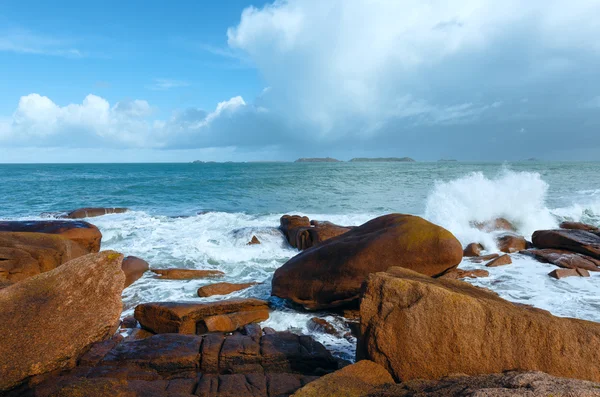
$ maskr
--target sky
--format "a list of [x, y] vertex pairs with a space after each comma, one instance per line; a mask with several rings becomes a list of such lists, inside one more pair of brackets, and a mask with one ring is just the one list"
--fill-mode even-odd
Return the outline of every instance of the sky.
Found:
[[442, 158], [469, 161], [515, 161], [531, 158], [547, 160], [600, 160], [600, 1], [596, 0], [329, 0], [125, 1], [87, 2], [64, 0], [58, 3], [27, 0], [1, 0], [0, 5], [0, 163], [57, 162], [142, 162], [294, 160], [299, 157], [411, 157], [419, 161], [435, 161]]

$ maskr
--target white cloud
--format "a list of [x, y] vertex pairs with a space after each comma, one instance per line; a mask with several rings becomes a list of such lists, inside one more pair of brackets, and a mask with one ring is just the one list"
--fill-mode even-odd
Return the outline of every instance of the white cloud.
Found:
[[167, 90], [174, 88], [187, 87], [190, 85], [188, 82], [179, 80], [167, 79], [154, 79], [153, 83], [147, 86], [148, 89], [160, 91]]
[[14, 30], [10, 31], [0, 32], [0, 51], [4, 51], [25, 54], [30, 54], [56, 56], [72, 58], [80, 58], [85, 56], [86, 54], [74, 47], [69, 40], [60, 39], [38, 34], [25, 30]]

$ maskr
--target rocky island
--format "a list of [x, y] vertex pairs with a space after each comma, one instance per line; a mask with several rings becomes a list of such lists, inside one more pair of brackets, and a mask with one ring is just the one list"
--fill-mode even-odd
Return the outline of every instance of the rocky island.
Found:
[[295, 163], [323, 163], [328, 162], [326, 163], [336, 162], [340, 162], [340, 160], [334, 159], [336, 158], [327, 157], [325, 158], [300, 158], [295, 161]]
[[384, 158], [381, 157], [377, 158], [354, 158], [348, 161], [351, 162], [415, 162], [415, 160], [409, 157], [403, 157], [399, 158], [395, 157], [390, 157]]

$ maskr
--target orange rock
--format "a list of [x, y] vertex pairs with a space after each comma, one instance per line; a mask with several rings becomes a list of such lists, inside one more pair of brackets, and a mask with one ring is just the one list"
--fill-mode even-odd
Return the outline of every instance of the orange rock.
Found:
[[[157, 334], [164, 333], [176, 333], [191, 334], [210, 332], [212, 331], [207, 327], [212, 324], [222, 323], [226, 320], [220, 319], [212, 320], [209, 325], [204, 323], [205, 319], [226, 314], [260, 311], [262, 316], [268, 308], [267, 302], [256, 299], [230, 299], [208, 303], [188, 303], [164, 302], [140, 304], [135, 309], [135, 317], [141, 326]], [[243, 318], [241, 317], [231, 319], [231, 324]]]
[[497, 218], [492, 220], [484, 222], [472, 222], [471, 225], [476, 228], [486, 232], [490, 232], [503, 230], [510, 231], [515, 231], [516, 229], [511, 222], [504, 218]]
[[249, 245], [256, 245], [261, 244], [260, 240], [254, 235], [253, 235], [251, 240], [246, 244]]
[[600, 259], [600, 236], [584, 230], [573, 230], [562, 229], [558, 230], [542, 230], [534, 232], [532, 237], [533, 245], [537, 248], [541, 248], [560, 249], [579, 253], [596, 259]]
[[314, 220], [310, 221], [307, 217], [303, 217], [296, 215], [283, 215], [280, 220], [280, 228], [288, 241], [293, 247], [303, 250], [316, 246], [332, 238], [345, 233], [352, 228], [337, 225], [326, 221], [323, 222]]
[[489, 276], [489, 272], [485, 270], [481, 269], [469, 270], [457, 269], [453, 269], [448, 272], [438, 277], [441, 278], [452, 279], [456, 280], [466, 278], [470, 278], [487, 277]]
[[275, 272], [272, 283], [272, 295], [289, 299], [311, 310], [346, 306], [356, 304], [359, 297], [362, 283], [370, 273], [385, 270], [391, 266], [404, 266], [430, 276], [442, 274], [448, 270], [457, 266], [462, 260], [462, 247], [459, 241], [448, 231], [419, 217], [399, 214], [391, 214], [374, 219], [339, 236], [335, 237], [292, 258]]
[[280, 228], [287, 240], [292, 246], [296, 247], [297, 235], [300, 228], [304, 228], [311, 227], [310, 221], [308, 217], [304, 216], [292, 215], [283, 215], [280, 219]]
[[202, 335], [211, 332], [232, 332], [246, 325], [267, 320], [269, 317], [269, 311], [267, 307], [263, 309], [259, 310], [242, 311], [233, 313], [206, 317], [196, 325], [196, 334]]
[[598, 227], [591, 225], [579, 222], [573, 222], [565, 221], [561, 223], [559, 227], [563, 229], [581, 230], [593, 232], [597, 232], [600, 230]]
[[308, 322], [308, 328], [310, 331], [324, 333], [340, 337], [338, 330], [330, 323], [326, 320], [322, 318], [316, 317], [312, 317]]
[[495, 253], [487, 255], [474, 257], [469, 258], [471, 262], [478, 263], [485, 262], [483, 261], [488, 261], [492, 259], [498, 258], [500, 255], [496, 253]]
[[204, 286], [199, 288], [197, 292], [199, 297], [209, 297], [215, 295], [226, 295], [236, 291], [246, 289], [257, 284], [256, 282], [235, 284], [231, 283], [221, 282], [223, 283], [217, 283]]
[[563, 268], [580, 268], [592, 271], [600, 271], [600, 260], [581, 254], [564, 250], [550, 249], [531, 249], [520, 252], [534, 257], [539, 261], [545, 263], [550, 263]]
[[[122, 255], [112, 251], [105, 251], [98, 254], [90, 254], [73, 260], [55, 269], [20, 282], [0, 291], [0, 334], [2, 338], [0, 349], [0, 391], [13, 387], [28, 377], [75, 365], [77, 359], [91, 343], [111, 337], [117, 329], [122, 308], [121, 294], [125, 278], [121, 268]], [[40, 234], [46, 237], [63, 238]]]
[[556, 269], [549, 273], [548, 275], [551, 277], [558, 279], [575, 276], [576, 277], [590, 277], [590, 273], [587, 270], [583, 269], [578, 268], [574, 269]]
[[7, 282], [17, 282], [53, 269], [71, 260], [89, 253], [83, 247], [69, 239], [59, 235], [40, 233], [16, 232], [0, 232], [0, 272], [0, 281]]
[[527, 242], [524, 237], [515, 235], [504, 235], [497, 238], [497, 242], [498, 248], [501, 252], [510, 253], [514, 253], [523, 250], [527, 249]]
[[68, 218], [75, 219], [83, 218], [94, 217], [110, 214], [123, 213], [129, 210], [126, 208], [114, 208], [92, 207], [82, 208], [69, 212], [66, 217]]
[[438, 379], [454, 374], [472, 375], [498, 373], [517, 368], [527, 371], [543, 371], [555, 376], [600, 381], [600, 369], [590, 364], [600, 361], [600, 324], [576, 319], [556, 317], [543, 310], [514, 305], [484, 290], [459, 281], [432, 278], [395, 266], [386, 272], [371, 274], [366, 282], [364, 295], [361, 301], [361, 336], [358, 343], [357, 359], [369, 359], [384, 366], [398, 382], [416, 379]]
[[151, 269], [151, 271], [159, 275], [159, 279], [167, 279], [176, 280], [193, 279], [206, 278], [219, 277], [225, 274], [221, 271], [215, 270], [206, 270], [184, 269], [180, 269], [174, 268], [172, 269]]
[[493, 260], [486, 264], [486, 267], [497, 267], [512, 264], [512, 260], [510, 256], [506, 254], [505, 254]]
[[144, 260], [140, 258], [133, 256], [128, 256], [124, 258], [122, 265], [122, 269], [125, 274], [126, 278], [125, 287], [127, 287], [140, 278], [149, 268], [149, 264]]
[[483, 246], [481, 244], [477, 243], [471, 243], [464, 249], [463, 254], [463, 256], [468, 257], [477, 257], [481, 255], [481, 251], [483, 250]]
[[53, 221], [4, 221], [0, 222], [0, 232], [25, 232], [54, 234], [63, 236], [79, 244], [89, 253], [99, 252], [100, 248], [102, 235], [97, 227], [87, 222], [77, 221], [51, 220]]

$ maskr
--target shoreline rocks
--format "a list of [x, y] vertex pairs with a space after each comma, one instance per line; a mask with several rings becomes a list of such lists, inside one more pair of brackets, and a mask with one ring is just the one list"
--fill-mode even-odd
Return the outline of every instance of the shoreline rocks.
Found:
[[505, 254], [503, 255], [498, 257], [492, 260], [484, 266], [489, 267], [497, 267], [512, 264], [512, 260], [510, 256], [511, 255]]
[[357, 359], [369, 359], [384, 366], [398, 382], [416, 379], [437, 379], [457, 373], [469, 375], [491, 374], [513, 369], [541, 371], [557, 376], [600, 382], [600, 370], [593, 363], [600, 361], [600, 324], [576, 319], [556, 317], [545, 311], [513, 304], [489, 292], [460, 281], [434, 279], [396, 266], [386, 272], [371, 274], [365, 285], [365, 293], [361, 302], [361, 334], [357, 349]]
[[280, 228], [288, 242], [292, 247], [297, 248], [301, 251], [319, 245], [328, 240], [345, 233], [353, 228], [347, 227], [337, 225], [330, 222], [324, 221], [323, 222], [314, 220], [310, 221], [308, 217], [295, 215], [285, 215], [280, 218]]
[[461, 244], [450, 232], [419, 217], [400, 214], [390, 214], [372, 220], [324, 243], [300, 253], [275, 271], [272, 283], [272, 295], [293, 301], [310, 310], [314, 310], [356, 305], [359, 297], [362, 283], [370, 273], [386, 270], [392, 266], [404, 266], [430, 276], [440, 275], [457, 266], [461, 262], [463, 251]]
[[126, 277], [125, 288], [126, 288], [142, 277], [145, 272], [149, 270], [149, 264], [144, 260], [140, 258], [133, 256], [128, 256], [123, 259], [122, 265], [122, 269]]
[[600, 259], [600, 236], [584, 230], [555, 229], [557, 230], [542, 230], [534, 232], [532, 238], [533, 245], [537, 248], [558, 249], [574, 252], [589, 256], [595, 259]]
[[128, 212], [128, 208], [103, 207], [87, 207], [85, 208], [81, 208], [71, 211], [65, 216], [66, 218], [75, 219], [94, 217], [110, 214], [116, 214]]
[[258, 284], [255, 282], [235, 284], [233, 283], [221, 282], [223, 283], [217, 283], [204, 286], [199, 288], [197, 292], [199, 297], [208, 297], [216, 295], [227, 295], [234, 292], [246, 289]]
[[97, 254], [90, 254], [73, 260], [53, 270], [41, 274], [0, 290], [0, 332], [2, 339], [0, 346], [0, 392], [15, 386], [29, 377], [74, 366], [77, 359], [90, 344], [110, 337], [117, 329], [122, 308], [121, 295], [124, 285], [125, 277], [121, 269], [122, 254], [111, 251], [107, 251]]
[[470, 243], [463, 251], [463, 256], [466, 257], [477, 257], [481, 255], [481, 251], [484, 249], [482, 245], [478, 243]]
[[53, 220], [49, 221], [0, 221], [0, 232], [18, 232], [41, 233], [59, 235], [71, 240], [80, 245], [89, 253], [94, 253], [99, 252], [101, 243], [102, 234], [96, 226], [84, 221], [74, 221]]
[[550, 263], [563, 268], [573, 269], [578, 268], [585, 269], [589, 271], [600, 271], [600, 260], [581, 254], [569, 251], [556, 249], [528, 249], [530, 250], [521, 251], [522, 254], [532, 256], [542, 263]]
[[185, 269], [174, 268], [170, 269], [150, 269], [153, 273], [157, 274], [159, 279], [174, 280], [182, 280], [195, 279], [222, 277], [224, 273], [220, 271], [216, 270], [207, 270]]

